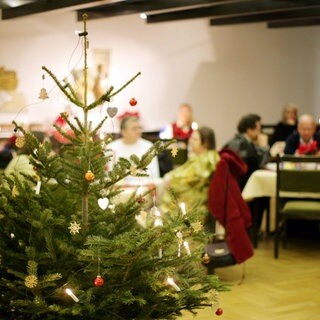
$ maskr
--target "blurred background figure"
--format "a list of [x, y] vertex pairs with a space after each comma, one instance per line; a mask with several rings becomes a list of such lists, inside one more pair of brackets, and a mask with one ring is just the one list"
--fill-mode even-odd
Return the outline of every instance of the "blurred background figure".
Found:
[[179, 140], [188, 140], [192, 134], [193, 130], [197, 129], [198, 127], [197, 123], [193, 121], [193, 112], [191, 107], [188, 103], [184, 103], [178, 108], [177, 120], [171, 124], [166, 127], [164, 131], [160, 133], [160, 139], [169, 139], [173, 138]]
[[272, 147], [273, 146], [275, 142], [281, 141], [285, 141], [289, 135], [293, 133], [297, 128], [297, 124], [298, 108], [295, 104], [291, 103], [290, 103], [286, 105], [285, 105], [282, 112], [282, 121], [278, 122], [271, 137], [270, 136], [270, 141], [269, 145]]
[[[215, 150], [216, 146], [214, 131], [210, 128], [206, 127], [201, 127], [193, 132], [189, 141], [189, 146], [195, 156], [180, 166], [167, 173], [164, 177], [165, 190], [162, 199], [161, 208], [163, 212], [168, 212], [175, 207], [171, 192], [171, 189], [177, 197], [177, 201], [185, 203], [187, 208], [191, 210], [194, 206], [199, 205], [199, 207], [207, 212], [208, 190], [212, 174], [215, 170], [217, 164], [220, 158], [218, 152]], [[204, 214], [201, 220], [204, 221], [206, 216]]]
[[227, 143], [225, 147], [229, 148], [237, 152], [241, 159], [247, 164], [248, 168], [247, 173], [239, 178], [239, 184], [242, 191], [247, 181], [252, 173], [256, 170], [261, 168], [268, 162], [269, 158], [269, 150], [266, 139], [264, 138], [261, 139], [261, 116], [254, 114], [250, 114], [242, 117], [239, 122], [237, 127], [238, 133]]
[[[19, 149], [17, 148], [16, 150], [16, 154], [9, 163], [4, 171], [4, 172], [6, 176], [13, 175], [11, 174], [17, 175], [18, 179], [22, 181], [23, 180], [25, 179], [24, 175], [29, 175], [34, 177], [37, 176], [36, 172], [31, 164], [29, 160], [29, 154], [26, 148], [24, 147], [23, 147]], [[44, 143], [43, 142], [46, 137], [46, 136], [45, 132], [39, 131], [32, 131], [32, 134], [37, 138], [40, 143]]]
[[189, 139], [191, 135], [193, 130], [196, 129], [195, 124], [193, 121], [193, 112], [191, 107], [189, 104], [183, 103], [179, 108], [176, 122], [172, 123], [172, 128], [173, 138], [178, 139]]
[[16, 136], [14, 135], [7, 140], [4, 146], [0, 151], [0, 169], [2, 170], [6, 168], [9, 163], [12, 159], [13, 158], [16, 147], [15, 146]]
[[320, 146], [320, 133], [316, 131], [317, 125], [315, 120], [313, 116], [309, 114], [304, 114], [299, 118], [297, 130], [287, 137], [284, 153], [286, 154], [307, 155], [312, 155], [319, 154]]
[[[108, 144], [107, 148], [112, 150], [113, 154], [113, 164], [121, 157], [127, 159], [129, 159], [132, 154], [134, 154], [139, 157], [140, 157], [144, 154], [151, 148], [153, 144], [149, 141], [142, 138], [142, 130], [141, 126], [140, 121], [137, 117], [129, 117], [131, 116], [122, 118], [120, 125], [121, 138], [117, 139], [112, 142]], [[159, 166], [158, 159], [154, 158], [147, 168], [147, 174], [149, 174], [151, 178], [159, 178]], [[130, 177], [130, 181], [134, 178], [135, 177]]]
[[[269, 150], [266, 139], [260, 139], [261, 133], [261, 116], [254, 114], [250, 114], [242, 117], [237, 125], [238, 132], [225, 146], [236, 152], [239, 156], [247, 165], [247, 172], [243, 175], [239, 176], [238, 182], [241, 190], [243, 190], [251, 174], [255, 171], [265, 166], [270, 157]], [[265, 197], [257, 198], [248, 204], [252, 215], [252, 217], [255, 217], [256, 224], [259, 230], [261, 226], [264, 210], [268, 208], [269, 202], [269, 198]]]

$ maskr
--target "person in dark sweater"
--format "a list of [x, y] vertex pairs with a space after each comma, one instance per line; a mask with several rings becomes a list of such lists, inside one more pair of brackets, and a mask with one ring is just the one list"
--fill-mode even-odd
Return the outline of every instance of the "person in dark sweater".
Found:
[[[254, 114], [250, 114], [241, 118], [238, 125], [238, 133], [227, 143], [225, 147], [235, 151], [247, 165], [248, 169], [246, 174], [239, 176], [238, 181], [241, 191], [242, 191], [251, 174], [256, 170], [262, 168], [268, 161], [270, 157], [269, 149], [267, 145], [262, 145], [262, 138], [260, 141], [261, 131], [261, 116]], [[248, 203], [251, 213], [253, 217], [254, 229], [250, 230], [251, 236], [254, 242], [257, 236], [256, 232], [260, 230], [264, 211], [269, 205], [269, 197], [262, 197]]]
[[267, 145], [261, 145], [259, 138], [261, 134], [261, 116], [253, 114], [249, 114], [241, 118], [237, 127], [238, 133], [224, 146], [233, 150], [238, 153], [240, 157], [245, 161], [248, 167], [247, 173], [239, 178], [239, 184], [242, 191], [247, 181], [252, 173], [256, 170], [263, 167], [269, 159], [269, 149]]
[[285, 141], [289, 135], [295, 131], [296, 131], [297, 127], [297, 119], [298, 107], [291, 103], [286, 105], [283, 109], [283, 116], [281, 121], [275, 126], [274, 131], [271, 137], [270, 138], [269, 145], [271, 146], [276, 142], [281, 141]]
[[313, 116], [309, 114], [304, 114], [299, 118], [297, 131], [293, 132], [287, 139], [284, 151], [285, 154], [294, 155], [319, 155], [320, 145], [320, 133], [316, 131], [317, 126], [315, 120]]

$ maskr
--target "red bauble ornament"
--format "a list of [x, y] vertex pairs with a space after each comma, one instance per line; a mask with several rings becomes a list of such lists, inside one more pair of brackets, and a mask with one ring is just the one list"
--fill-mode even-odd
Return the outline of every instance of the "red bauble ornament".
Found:
[[218, 308], [216, 311], [216, 315], [219, 316], [223, 314], [223, 309], [222, 308]]
[[94, 280], [94, 285], [97, 287], [102, 287], [104, 284], [104, 280], [99, 274]]
[[135, 98], [131, 98], [129, 102], [130, 105], [132, 106], [136, 106], [137, 104], [137, 100]]

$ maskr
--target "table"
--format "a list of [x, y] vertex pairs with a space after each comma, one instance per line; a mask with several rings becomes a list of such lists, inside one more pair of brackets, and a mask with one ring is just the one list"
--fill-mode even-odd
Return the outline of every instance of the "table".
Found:
[[[269, 208], [267, 211], [265, 223], [266, 227], [266, 231], [269, 233], [273, 230], [275, 230], [276, 205], [275, 201], [276, 195], [276, 171], [268, 169], [261, 169], [253, 172], [247, 182], [242, 192], [242, 196], [245, 201], [253, 201], [258, 198], [262, 197], [266, 197], [270, 198]], [[257, 216], [254, 211], [253, 216], [253, 226], [254, 230], [253, 243], [255, 248], [257, 247], [258, 239], [258, 227]]]
[[247, 182], [242, 192], [242, 196], [245, 201], [249, 201], [255, 198], [262, 197], [276, 197], [276, 172], [271, 170], [264, 169], [260, 169], [253, 172]]

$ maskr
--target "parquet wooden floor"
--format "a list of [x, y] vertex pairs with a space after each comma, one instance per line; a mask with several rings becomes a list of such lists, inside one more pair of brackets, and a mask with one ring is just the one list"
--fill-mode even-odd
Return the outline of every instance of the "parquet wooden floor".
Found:
[[320, 242], [316, 240], [303, 240], [293, 239], [289, 240], [287, 249], [280, 248], [280, 255], [278, 260], [273, 259], [273, 238], [259, 241], [259, 248], [255, 250], [255, 256], [245, 263], [245, 278], [242, 284], [238, 285], [241, 278], [243, 265], [240, 265], [218, 269], [216, 273], [224, 283], [232, 284], [232, 292], [220, 293], [220, 303], [225, 313], [218, 318], [210, 307], [200, 310], [196, 316], [186, 312], [179, 320], [205, 320], [209, 319], [234, 320], [313, 320], [320, 319]]

